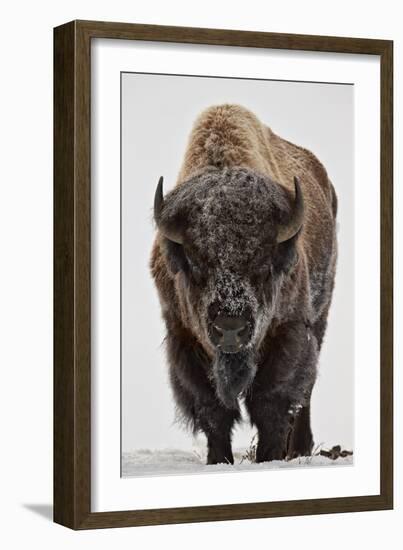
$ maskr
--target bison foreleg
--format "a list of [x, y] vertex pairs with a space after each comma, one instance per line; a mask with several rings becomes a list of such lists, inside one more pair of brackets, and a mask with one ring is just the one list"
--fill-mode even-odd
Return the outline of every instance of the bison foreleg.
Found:
[[259, 365], [256, 377], [246, 397], [245, 402], [249, 412], [251, 421], [258, 429], [258, 443], [256, 455], [256, 462], [285, 459], [290, 452], [296, 456], [310, 453], [312, 449], [312, 438], [309, 409], [310, 397], [315, 380], [318, 349], [317, 339], [308, 325], [301, 321], [279, 327], [276, 337], [267, 342], [267, 352]]
[[290, 435], [287, 452], [287, 457], [291, 459], [301, 456], [310, 456], [313, 448], [313, 439], [310, 420], [310, 403], [308, 405], [302, 408], [297, 414], [295, 418], [292, 431]]
[[197, 425], [206, 434], [208, 447], [207, 464], [211, 464], [224, 463], [233, 464], [234, 460], [231, 445], [231, 436], [233, 425], [239, 418], [239, 410], [230, 410], [226, 409], [216, 402], [210, 402], [197, 406]]
[[254, 399], [248, 402], [247, 405], [252, 423], [257, 427], [258, 433], [258, 443], [256, 453], [256, 462], [262, 462], [276, 460], [282, 460], [286, 458], [287, 450], [287, 443], [292, 427], [292, 415], [288, 414], [289, 407], [289, 403], [288, 399], [273, 396], [272, 394], [261, 393], [260, 395], [254, 395]]
[[215, 389], [208, 375], [212, 368], [210, 361], [198, 344], [187, 333], [181, 338], [173, 334], [168, 334], [167, 341], [168, 356], [170, 363], [170, 380], [178, 409], [186, 424], [196, 432], [202, 431], [207, 436], [208, 448], [207, 464], [233, 463], [233, 456], [231, 448], [231, 436], [234, 423], [240, 419], [240, 413], [238, 405], [231, 409], [226, 408], [217, 397]]

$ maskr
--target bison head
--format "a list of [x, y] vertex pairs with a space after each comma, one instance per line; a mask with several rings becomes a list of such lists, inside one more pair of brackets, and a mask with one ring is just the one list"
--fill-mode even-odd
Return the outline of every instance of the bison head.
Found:
[[277, 300], [282, 281], [297, 259], [295, 243], [303, 221], [303, 199], [298, 179], [294, 178], [296, 196], [266, 176], [243, 168], [208, 170], [179, 185], [164, 198], [161, 177], [155, 194], [154, 217], [162, 238], [163, 250], [169, 272], [175, 280], [175, 290], [180, 306], [182, 320], [197, 338], [208, 354], [213, 357], [211, 377], [215, 384], [218, 396], [227, 407], [236, 407], [237, 398], [250, 384], [256, 372], [256, 357], [259, 347], [276, 312]]

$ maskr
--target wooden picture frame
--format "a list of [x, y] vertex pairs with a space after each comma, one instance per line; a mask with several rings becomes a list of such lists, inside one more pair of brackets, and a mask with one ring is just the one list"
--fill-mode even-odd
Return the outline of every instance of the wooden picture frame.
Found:
[[[54, 521], [73, 529], [84, 529], [301, 515], [391, 509], [393, 505], [393, 410], [392, 403], [393, 381], [393, 279], [393, 188], [393, 42], [384, 40], [284, 34], [85, 21], [73, 21], [54, 29], [54, 342]], [[90, 224], [91, 220], [90, 123], [91, 42], [95, 38], [101, 38], [279, 49], [362, 54], [380, 56], [381, 74], [381, 174], [380, 181], [381, 203], [381, 355], [380, 359], [381, 381], [381, 450], [380, 493], [374, 495], [306, 500], [104, 512], [91, 513], [91, 370], [90, 366], [91, 350]]]

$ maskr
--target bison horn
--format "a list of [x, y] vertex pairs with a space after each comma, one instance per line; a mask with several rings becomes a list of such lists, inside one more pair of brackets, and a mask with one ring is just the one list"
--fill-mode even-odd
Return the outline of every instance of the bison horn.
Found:
[[177, 232], [170, 230], [162, 224], [161, 219], [164, 206], [163, 185], [163, 177], [161, 176], [158, 183], [155, 194], [154, 201], [154, 218], [158, 228], [161, 233], [168, 239], [179, 244], [183, 244], [183, 240], [180, 234]]
[[304, 212], [304, 204], [302, 192], [299, 180], [297, 177], [294, 177], [295, 196], [290, 216], [290, 219], [288, 223], [280, 226], [278, 230], [277, 241], [279, 243], [285, 242], [295, 236], [299, 231], [301, 227], [303, 222]]

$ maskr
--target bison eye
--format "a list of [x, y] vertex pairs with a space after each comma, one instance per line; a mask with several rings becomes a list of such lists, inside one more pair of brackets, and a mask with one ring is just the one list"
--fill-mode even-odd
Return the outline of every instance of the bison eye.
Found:
[[202, 278], [202, 271], [201, 267], [197, 264], [196, 264], [194, 260], [190, 258], [188, 254], [185, 254], [190, 273], [192, 275], [196, 282], [200, 282]]
[[270, 266], [264, 265], [255, 270], [252, 274], [251, 279], [252, 283], [262, 283], [266, 281], [269, 277], [271, 272]]
[[192, 273], [196, 275], [197, 276], [201, 276], [202, 272], [199, 266], [194, 265], [196, 264], [191, 264], [190, 266]]

